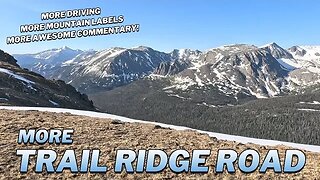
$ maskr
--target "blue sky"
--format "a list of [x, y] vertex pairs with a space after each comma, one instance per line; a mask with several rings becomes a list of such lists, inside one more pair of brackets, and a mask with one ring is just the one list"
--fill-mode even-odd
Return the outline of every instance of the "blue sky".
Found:
[[[276, 42], [280, 45], [287, 48], [294, 45], [320, 45], [320, 1], [304, 0], [296, 1], [298, 0], [162, 0], [158, 1], [146, 0], [137, 0], [133, 1], [127, 0], [76, 0], [72, 1], [58, 0], [53, 1], [33, 0], [7, 0], [1, 3], [0, 12], [1, 33], [0, 34], [0, 49], [4, 50], [10, 53], [32, 53], [51, 48], [66, 46], [77, 49], [103, 49], [115, 46], [128, 47], [132, 47], [142, 45], [153, 47], [155, 49], [168, 52], [175, 48], [187, 48], [203, 50], [227, 44], [243, 43], [254, 44], [259, 46], [271, 42]], [[19, 35], [19, 28], [21, 24], [37, 23], [41, 23], [40, 16], [41, 12], [94, 7], [101, 7], [102, 11], [101, 16], [124, 15], [126, 19], [124, 24], [137, 23], [141, 25], [139, 33], [83, 38], [35, 43], [12, 45], [6, 45], [6, 36]]]

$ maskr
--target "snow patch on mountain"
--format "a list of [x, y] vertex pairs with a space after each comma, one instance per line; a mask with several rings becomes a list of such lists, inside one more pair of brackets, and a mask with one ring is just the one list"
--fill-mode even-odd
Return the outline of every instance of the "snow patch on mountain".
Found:
[[316, 109], [297, 109], [300, 111], [314, 112], [320, 112], [320, 110]]
[[[295, 46], [291, 48], [289, 48], [289, 50], [292, 54], [295, 59], [311, 61], [315, 61], [320, 60], [320, 46]], [[318, 63], [320, 63], [319, 61]]]
[[171, 89], [173, 88], [182, 90], [186, 90], [190, 87], [197, 84], [198, 83], [194, 81], [194, 80], [189, 77], [182, 77], [176, 76], [178, 77], [174, 77], [174, 85], [164, 88], [163, 90]]
[[89, 51], [84, 51], [76, 56], [70, 60], [68, 60], [64, 62], [62, 62], [62, 67], [65, 66], [75, 65], [89, 58], [95, 54], [96, 54], [97, 51], [91, 50], [87, 50]]
[[314, 102], [300, 102], [298, 103], [303, 104], [316, 105], [320, 105], [320, 102], [316, 101], [312, 101]]
[[[239, 52], [252, 50], [257, 49], [257, 47], [253, 45], [243, 44], [231, 44], [229, 45], [225, 45], [215, 48], [208, 50], [211, 51], [217, 51], [231, 53], [237, 53]], [[219, 55], [220, 56], [223, 54]]]
[[169, 98], [170, 97], [174, 97], [185, 100], [190, 100], [190, 98], [186, 98], [177, 94], [172, 94], [168, 93]]
[[50, 103], [57, 107], [61, 106], [58, 104], [58, 103], [51, 100], [49, 100]]
[[281, 65], [283, 68], [284, 69], [288, 71], [291, 71], [298, 68], [299, 68], [303, 67], [299, 64], [293, 59], [279, 58], [281, 59], [277, 59], [277, 60]]
[[35, 84], [35, 82], [29, 80], [21, 76], [16, 74], [13, 72], [9, 70], [4, 68], [0, 68], [0, 72], [4, 73], [14, 78], [24, 82], [28, 84]]

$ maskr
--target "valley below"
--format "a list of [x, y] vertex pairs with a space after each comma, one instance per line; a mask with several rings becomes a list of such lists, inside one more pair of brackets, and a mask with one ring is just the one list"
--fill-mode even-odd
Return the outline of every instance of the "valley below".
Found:
[[[187, 126], [192, 128], [235, 135], [258, 138], [278, 140], [306, 144], [320, 145], [319, 137], [320, 121], [320, 92], [307, 93], [302, 95], [290, 95], [282, 97], [278, 97], [252, 100], [238, 105], [209, 105], [217, 101], [214, 94], [202, 94], [195, 91], [195, 95], [183, 98], [174, 96], [168, 96], [163, 92], [159, 90], [161, 86], [151, 81], [138, 81], [124, 87], [120, 87], [110, 91], [89, 95], [89, 98], [93, 100], [95, 106], [100, 110], [109, 113], [133, 118], [170, 124]], [[221, 100], [227, 101], [226, 98]]]

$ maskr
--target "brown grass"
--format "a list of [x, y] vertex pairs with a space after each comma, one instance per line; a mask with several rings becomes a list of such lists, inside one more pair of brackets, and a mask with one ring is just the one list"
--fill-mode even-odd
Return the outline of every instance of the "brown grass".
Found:
[[[284, 179], [315, 179], [320, 176], [320, 163], [319, 154], [307, 152], [307, 162], [305, 167], [301, 172], [294, 174], [276, 174], [272, 171], [262, 174], [257, 172], [250, 174], [244, 174], [238, 170], [233, 174], [216, 174], [214, 171], [217, 150], [222, 149], [231, 148], [237, 150], [239, 153], [246, 149], [251, 148], [260, 152], [264, 156], [269, 149], [278, 148], [283, 160], [285, 149], [291, 148], [281, 146], [275, 147], [270, 147], [219, 140], [212, 138], [207, 135], [191, 131], [180, 131], [162, 128], [150, 124], [130, 123], [116, 123], [112, 120], [86, 117], [68, 114], [31, 111], [18, 111], [0, 110], [0, 141], [0, 179], [18, 179], [22, 178], [27, 179], [66, 179], [125, 179], [162, 179], [166, 178], [183, 179]], [[194, 149], [211, 149], [212, 153], [206, 164], [210, 167], [208, 174], [193, 174], [187, 173], [176, 174], [171, 172], [168, 168], [161, 173], [153, 174], [129, 174], [125, 173], [117, 174], [113, 173], [113, 165], [115, 157], [115, 151], [118, 149], [130, 149], [134, 150], [145, 149], [161, 149], [169, 153], [176, 149], [185, 149], [190, 152]], [[19, 174], [20, 158], [15, 154], [17, 149], [52, 149], [56, 150], [61, 158], [63, 152], [67, 149], [75, 149], [79, 157], [82, 149], [100, 149], [102, 153], [100, 160], [101, 164], [105, 164], [109, 167], [109, 171], [105, 174], [72, 174], [67, 170], [60, 174], [34, 173], [34, 159], [31, 160], [28, 174]], [[18, 145], [17, 142], [18, 133], [20, 128], [46, 128], [44, 129], [59, 128], [63, 129], [72, 128], [76, 131], [73, 136], [74, 141], [72, 145]]]

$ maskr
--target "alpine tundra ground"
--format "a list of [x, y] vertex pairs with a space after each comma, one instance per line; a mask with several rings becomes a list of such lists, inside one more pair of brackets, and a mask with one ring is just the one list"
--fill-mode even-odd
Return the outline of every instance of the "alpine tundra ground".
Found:
[[[291, 179], [315, 179], [320, 176], [320, 159], [318, 153], [305, 152], [307, 156], [307, 160], [305, 168], [301, 172], [294, 174], [275, 174], [270, 170], [265, 174], [261, 174], [257, 172], [250, 174], [244, 174], [238, 170], [233, 174], [218, 174], [214, 172], [214, 168], [218, 149], [236, 149], [239, 153], [244, 150], [250, 148], [257, 150], [262, 154], [262, 161], [267, 151], [276, 148], [280, 151], [282, 164], [283, 163], [284, 153], [286, 149], [290, 149], [290, 147], [279, 146], [275, 147], [261, 146], [253, 144], [243, 144], [235, 142], [219, 140], [197, 132], [191, 131], [179, 131], [160, 127], [156, 125], [136, 123], [125, 123], [114, 120], [103, 119], [72, 115], [67, 113], [56, 113], [32, 111], [20, 111], [0, 110], [0, 179], [67, 179], [148, 179], [213, 179], [278, 179], [282, 178]], [[143, 149], [161, 149], [169, 153], [176, 149], [187, 149], [190, 153], [194, 149], [212, 149], [211, 154], [206, 163], [209, 168], [209, 174], [188, 174], [184, 173], [176, 174], [172, 173], [168, 167], [163, 173], [153, 174], [129, 174], [125, 173], [117, 174], [113, 173], [113, 165], [115, 157], [115, 153], [117, 149], [130, 149], [134, 150]], [[106, 174], [73, 174], [67, 170], [60, 174], [34, 173], [34, 159], [31, 159], [28, 174], [19, 174], [20, 158], [15, 154], [17, 149], [53, 149], [57, 151], [59, 160], [66, 149], [75, 149], [79, 162], [82, 149], [100, 149], [102, 152], [100, 159], [100, 163], [108, 166], [109, 170]], [[18, 133], [20, 128], [46, 128], [44, 129], [58, 128], [65, 129], [70, 128], [74, 128], [73, 145], [18, 145], [17, 142]]]

